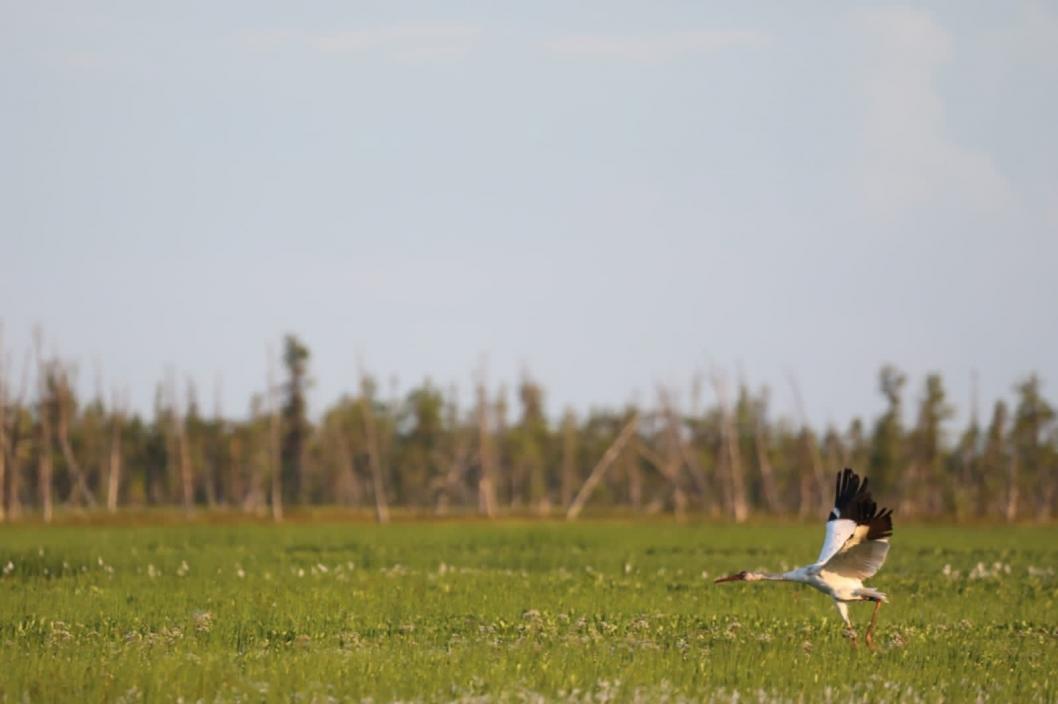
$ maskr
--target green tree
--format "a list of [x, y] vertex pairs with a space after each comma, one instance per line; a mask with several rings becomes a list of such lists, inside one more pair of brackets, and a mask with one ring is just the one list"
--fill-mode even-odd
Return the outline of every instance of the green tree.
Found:
[[1018, 398], [1011, 434], [1017, 470], [1017, 475], [1013, 479], [1019, 486], [1019, 494], [1029, 497], [1038, 516], [1044, 519], [1049, 518], [1053, 507], [1054, 495], [1054, 479], [1052, 461], [1052, 449], [1049, 442], [1049, 428], [1055, 418], [1055, 411], [1042, 396], [1040, 380], [1035, 374], [1016, 386]]
[[982, 434], [975, 412], [951, 455], [948, 463], [949, 467], [950, 489], [949, 504], [957, 517], [965, 517], [980, 509], [981, 495], [985, 490], [983, 479], [981, 456]]
[[440, 489], [443, 461], [442, 452], [445, 430], [443, 422], [444, 400], [440, 392], [428, 382], [410, 392], [403, 407], [399, 422], [400, 433], [393, 478], [396, 502], [417, 505], [428, 505], [433, 502], [435, 493]]
[[1013, 459], [1010, 455], [1007, 443], [1007, 427], [1009, 420], [1009, 412], [1005, 401], [999, 400], [995, 404], [989, 426], [981, 459], [983, 490], [980, 496], [981, 503], [979, 513], [994, 512], [1012, 519], [1016, 513], [1017, 497], [1017, 487], [1008, 480], [1013, 473]]
[[310, 354], [308, 348], [293, 335], [287, 335], [284, 342], [283, 362], [287, 373], [287, 378], [283, 386], [281, 461], [283, 496], [286, 501], [303, 501], [308, 488], [305, 479], [305, 452], [310, 431], [307, 413], [306, 392], [309, 384], [307, 369]]
[[940, 374], [930, 374], [926, 377], [924, 393], [920, 406], [916, 425], [910, 436], [910, 465], [906, 479], [905, 496], [913, 497], [911, 501], [904, 504], [916, 506], [920, 510], [936, 513], [946, 508], [943, 504], [944, 497], [951, 493], [944, 474], [944, 457], [942, 445], [942, 424], [953, 415], [953, 410], [947, 402]]
[[549, 479], [547, 471], [548, 453], [550, 442], [548, 425], [544, 413], [542, 388], [526, 375], [519, 387], [519, 398], [521, 405], [521, 415], [516, 426], [511, 429], [507, 436], [512, 472], [512, 496], [525, 497], [528, 506], [541, 513], [547, 512], [550, 506]]
[[882, 486], [894, 487], [898, 484], [895, 480], [904, 463], [904, 434], [901, 417], [902, 413], [902, 403], [901, 394], [906, 381], [906, 376], [890, 364], [881, 369], [879, 376], [879, 387], [888, 404], [885, 412], [876, 422], [871, 442], [870, 461], [870, 473], [872, 480]]

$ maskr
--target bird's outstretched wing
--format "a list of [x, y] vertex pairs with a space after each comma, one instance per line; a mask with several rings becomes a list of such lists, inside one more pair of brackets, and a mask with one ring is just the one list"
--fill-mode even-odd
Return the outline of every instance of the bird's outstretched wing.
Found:
[[862, 580], [872, 577], [883, 565], [889, 550], [890, 545], [887, 537], [875, 540], [869, 540], [857, 544], [843, 551], [838, 552], [823, 565], [824, 569], [842, 576]]
[[851, 469], [847, 468], [837, 474], [834, 506], [827, 520], [824, 543], [816, 564], [825, 565], [837, 555], [867, 541], [880, 541], [889, 537], [892, 533], [891, 511], [882, 508], [880, 512], [867, 489], [868, 479], [861, 480]]

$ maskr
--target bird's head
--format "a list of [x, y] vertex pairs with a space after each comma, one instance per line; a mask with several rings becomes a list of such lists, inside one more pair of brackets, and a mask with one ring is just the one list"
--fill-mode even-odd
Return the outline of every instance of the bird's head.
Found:
[[737, 573], [732, 574], [728, 576], [716, 579], [714, 583], [719, 583], [737, 581], [746, 581], [750, 582], [762, 579], [761, 575], [744, 570]]

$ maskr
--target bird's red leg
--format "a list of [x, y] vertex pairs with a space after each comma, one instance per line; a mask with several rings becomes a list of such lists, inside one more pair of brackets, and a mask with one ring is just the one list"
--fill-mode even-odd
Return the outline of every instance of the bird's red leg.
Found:
[[881, 600], [875, 600], [875, 606], [870, 623], [865, 634], [865, 642], [869, 649], [873, 651], [876, 650], [873, 640], [873, 632], [877, 624], [878, 613], [882, 604]]
[[853, 650], [857, 649], [857, 635], [849, 617], [848, 608], [847, 603], [842, 602], [835, 600], [835, 605], [845, 625], [844, 634], [850, 641]]

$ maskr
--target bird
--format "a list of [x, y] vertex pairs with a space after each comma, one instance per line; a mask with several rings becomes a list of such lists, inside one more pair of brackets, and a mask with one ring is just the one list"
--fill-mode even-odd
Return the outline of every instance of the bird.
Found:
[[717, 579], [715, 583], [734, 582], [780, 581], [806, 584], [831, 597], [841, 617], [854, 648], [857, 642], [856, 633], [849, 616], [849, 603], [872, 601], [875, 605], [864, 639], [868, 649], [875, 650], [873, 636], [881, 604], [889, 602], [885, 592], [863, 585], [863, 581], [873, 577], [884, 564], [890, 548], [889, 540], [893, 533], [892, 511], [884, 508], [879, 510], [868, 489], [868, 478], [862, 479], [849, 467], [837, 473], [834, 505], [827, 518], [823, 545], [818, 558], [814, 563], [782, 573], [743, 571]]

